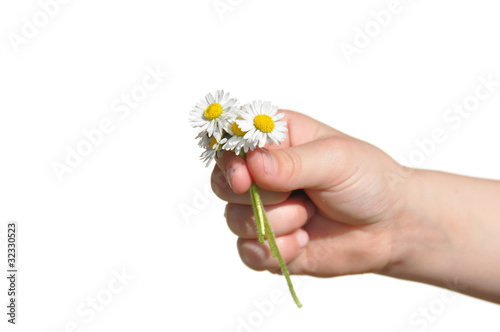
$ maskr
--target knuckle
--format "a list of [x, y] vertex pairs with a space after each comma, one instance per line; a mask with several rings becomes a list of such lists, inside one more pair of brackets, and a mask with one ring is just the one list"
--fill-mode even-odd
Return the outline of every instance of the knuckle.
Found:
[[219, 167], [217, 165], [212, 172], [211, 181], [212, 187], [213, 189], [214, 185], [224, 189], [228, 187], [229, 185], [223, 173]]
[[322, 148], [326, 151], [331, 152], [335, 151], [337, 153], [341, 154], [348, 150], [349, 150], [350, 141], [348, 137], [342, 136], [330, 136], [328, 137], [323, 139], [318, 142], [322, 144]]
[[[358, 141], [349, 137], [336, 135], [320, 140], [321, 148], [324, 153], [324, 162], [330, 165], [331, 172], [328, 172], [328, 182], [332, 182], [335, 183], [346, 177], [354, 172], [356, 165], [352, 163], [354, 156], [358, 154]], [[332, 170], [334, 166], [335, 171]]]
[[265, 259], [262, 258], [260, 253], [254, 247], [247, 245], [249, 244], [248, 240], [243, 239], [239, 237], [238, 242], [238, 249], [240, 257], [243, 263], [248, 267], [252, 269], [257, 271], [261, 271], [265, 270]]
[[226, 193], [227, 189], [223, 184], [221, 186], [221, 181], [219, 181], [215, 175], [214, 176], [215, 170], [211, 178], [211, 187], [216, 196], [217, 196], [221, 199], [225, 200], [225, 199], [227, 195]]
[[256, 233], [255, 222], [253, 218], [253, 209], [250, 214], [249, 207], [244, 206], [228, 204], [227, 211], [226, 220], [229, 228], [235, 235], [246, 238], [251, 238], [255, 237]]
[[282, 155], [280, 169], [285, 177], [289, 178], [289, 183], [295, 183], [299, 177], [302, 171], [302, 160], [299, 154], [295, 150], [291, 149], [284, 149]]

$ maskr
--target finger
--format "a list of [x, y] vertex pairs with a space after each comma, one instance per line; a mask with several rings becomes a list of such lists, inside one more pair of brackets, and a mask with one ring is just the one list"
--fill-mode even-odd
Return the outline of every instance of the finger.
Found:
[[[215, 194], [220, 198], [230, 203], [251, 205], [251, 200], [250, 196], [248, 192], [241, 194], [236, 194], [231, 188], [226, 181], [221, 181], [224, 177], [219, 167], [215, 167], [212, 174], [211, 181], [212, 188]], [[278, 204], [285, 201], [289, 196], [292, 192], [276, 192], [265, 190], [258, 190], [263, 204], [267, 204], [271, 205]]]
[[[278, 110], [286, 114], [282, 119], [287, 122], [288, 134], [286, 139], [279, 146], [266, 144], [265, 148], [272, 150], [281, 149], [301, 145], [319, 139], [335, 135], [345, 135], [338, 131], [312, 118], [300, 113], [287, 110]], [[221, 158], [216, 159], [217, 164], [221, 169], [225, 177], [231, 185], [234, 192], [240, 194], [245, 193], [249, 188], [252, 182], [252, 178], [245, 162], [242, 157], [238, 156], [231, 152], [224, 152]]]
[[389, 263], [393, 246], [391, 238], [391, 223], [380, 223], [361, 226], [350, 225], [330, 220], [317, 213], [304, 227], [309, 236], [309, 243], [297, 255], [294, 259], [287, 264], [288, 269], [291, 274], [304, 274], [322, 277], [328, 277], [372, 272], [377, 273], [382, 271]]
[[355, 164], [347, 162], [353, 157], [349, 155], [349, 145], [353, 145], [351, 139], [340, 136], [332, 136], [301, 145], [278, 150], [258, 149], [247, 154], [247, 166], [252, 178], [259, 187], [267, 190], [284, 192], [299, 189], [306, 189], [325, 190], [337, 183], [339, 178], [346, 178], [346, 174], [352, 174]]
[[[276, 269], [280, 267], [277, 259], [271, 256], [270, 250], [267, 242], [262, 245], [258, 243], [258, 240], [239, 238], [237, 242], [238, 250], [242, 260], [248, 267], [259, 271], [263, 270]], [[304, 229], [300, 228], [290, 234], [282, 236], [276, 238], [277, 245], [285, 263], [291, 261], [300, 254], [300, 253], [307, 244], [309, 240], [307, 232]]]
[[[237, 194], [242, 194], [248, 191], [252, 182], [252, 180], [247, 168], [245, 160], [241, 156], [237, 156], [234, 152], [230, 151], [224, 151], [221, 157], [216, 159], [217, 164], [215, 167], [220, 169], [222, 174], [233, 191]], [[235, 181], [231, 179], [238, 179]]]
[[[279, 110], [279, 112], [284, 112], [285, 114], [283, 120], [287, 122], [288, 131], [287, 140], [280, 145], [279, 148], [284, 148], [301, 145], [316, 140], [328, 137], [334, 135], [346, 135], [335, 129], [319, 121], [301, 113], [288, 110]], [[277, 149], [277, 147], [271, 146], [271, 149]]]
[[[282, 203], [265, 207], [267, 217], [276, 236], [279, 236], [290, 233], [303, 226], [315, 213], [315, 207], [304, 193], [292, 196]], [[248, 205], [232, 204], [226, 205], [226, 218], [228, 226], [232, 232], [241, 238], [252, 239], [257, 238], [254, 213], [252, 207]]]

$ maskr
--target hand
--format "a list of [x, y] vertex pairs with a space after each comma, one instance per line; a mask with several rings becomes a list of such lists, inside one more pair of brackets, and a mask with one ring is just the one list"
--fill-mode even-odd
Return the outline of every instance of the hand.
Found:
[[[370, 272], [383, 272], [394, 259], [394, 236], [398, 229], [397, 220], [405, 209], [407, 191], [404, 186], [392, 186], [386, 174], [397, 173], [399, 165], [381, 150], [369, 144], [346, 135], [324, 124], [302, 114], [290, 111], [283, 111], [288, 125], [288, 137], [279, 147], [269, 146], [248, 153], [245, 160], [231, 152], [225, 152], [218, 161], [212, 176], [212, 188], [221, 199], [227, 201], [226, 216], [229, 228], [238, 236], [238, 250], [244, 263], [255, 270], [268, 270], [279, 273], [278, 261], [271, 257], [269, 248], [258, 243], [248, 190], [253, 180], [259, 186], [266, 212], [276, 236], [279, 249], [291, 273], [325, 277]], [[220, 178], [222, 172], [231, 186], [222, 186], [215, 179]]]

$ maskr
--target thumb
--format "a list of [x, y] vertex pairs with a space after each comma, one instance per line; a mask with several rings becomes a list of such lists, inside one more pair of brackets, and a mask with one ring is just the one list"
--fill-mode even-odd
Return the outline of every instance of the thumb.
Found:
[[334, 136], [309, 142], [302, 145], [280, 149], [257, 149], [248, 153], [246, 161], [248, 169], [253, 179], [257, 185], [263, 189], [274, 191], [290, 191], [300, 189], [307, 189], [320, 190], [330, 188], [333, 184], [337, 182], [339, 174], [341, 170], [339, 167], [345, 159], [345, 154], [341, 152], [346, 150], [341, 146], [344, 139], [338, 136]]

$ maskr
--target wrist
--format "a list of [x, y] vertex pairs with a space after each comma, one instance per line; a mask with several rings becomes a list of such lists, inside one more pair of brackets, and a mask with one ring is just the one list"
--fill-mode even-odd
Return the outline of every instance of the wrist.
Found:
[[381, 274], [398, 278], [422, 282], [439, 286], [448, 287], [451, 281], [445, 277], [450, 275], [453, 262], [454, 245], [452, 240], [453, 236], [449, 233], [450, 229], [446, 224], [445, 213], [441, 212], [447, 208], [445, 200], [440, 194], [439, 185], [427, 170], [410, 170], [408, 174], [403, 180], [403, 192], [401, 212], [393, 222], [393, 248], [390, 262]]

